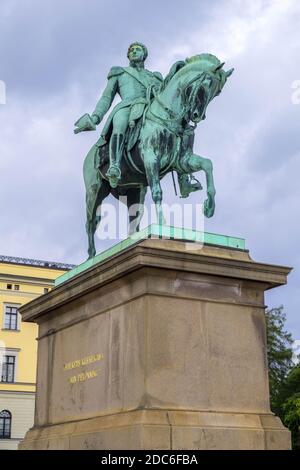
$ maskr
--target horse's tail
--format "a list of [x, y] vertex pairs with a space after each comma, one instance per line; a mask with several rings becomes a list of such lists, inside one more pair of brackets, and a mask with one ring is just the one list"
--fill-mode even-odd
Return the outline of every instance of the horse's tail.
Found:
[[86, 189], [87, 189], [95, 185], [99, 185], [101, 183], [101, 179], [100, 174], [95, 164], [99, 148], [95, 145], [90, 149], [84, 161], [83, 168], [83, 175]]

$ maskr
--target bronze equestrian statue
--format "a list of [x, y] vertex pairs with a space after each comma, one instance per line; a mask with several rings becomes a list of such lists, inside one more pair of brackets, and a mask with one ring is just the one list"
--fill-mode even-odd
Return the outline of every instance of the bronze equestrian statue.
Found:
[[206, 109], [210, 101], [219, 94], [233, 70], [225, 71], [221, 62], [212, 54], [200, 54], [174, 64], [165, 79], [157, 72], [152, 73], [144, 68], [144, 62], [148, 53], [147, 49], [142, 43], [133, 43], [128, 48], [129, 67], [112, 67], [108, 76], [108, 83], [92, 115], [85, 114], [76, 123], [75, 133], [83, 131], [94, 130], [109, 109], [116, 94], [120, 95], [122, 100], [111, 112], [103, 129], [100, 138], [87, 155], [84, 164], [84, 178], [86, 189], [87, 220], [86, 225], [89, 243], [89, 259], [96, 255], [94, 236], [97, 227], [101, 220], [101, 203], [111, 193], [117, 198], [127, 196], [127, 208], [139, 203], [137, 215], [130, 217], [130, 233], [138, 231], [143, 212], [143, 205], [148, 185], [150, 187], [157, 214], [158, 224], [163, 224], [161, 178], [171, 171], [176, 171], [182, 197], [187, 197], [191, 191], [201, 190], [201, 184], [191, 175], [195, 172], [202, 170], [206, 173], [207, 197], [204, 203], [204, 213], [206, 217], [212, 217], [215, 207], [215, 191], [211, 161], [193, 153], [194, 131], [198, 123], [205, 118]]

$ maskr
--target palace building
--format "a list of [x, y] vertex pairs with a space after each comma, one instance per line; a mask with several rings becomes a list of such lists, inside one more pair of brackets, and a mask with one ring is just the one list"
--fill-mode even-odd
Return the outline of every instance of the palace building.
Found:
[[34, 416], [37, 346], [38, 328], [36, 324], [23, 322], [18, 311], [19, 307], [39, 296], [47, 294], [54, 285], [54, 279], [75, 266], [71, 265], [37, 260], [0, 256], [0, 449], [17, 449], [20, 442], [29, 428], [33, 426]]

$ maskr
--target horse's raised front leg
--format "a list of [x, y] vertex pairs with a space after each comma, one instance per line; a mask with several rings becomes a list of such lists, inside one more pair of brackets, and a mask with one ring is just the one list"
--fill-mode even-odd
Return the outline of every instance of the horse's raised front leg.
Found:
[[204, 203], [204, 212], [205, 216], [209, 218], [213, 216], [215, 209], [215, 198], [216, 192], [214, 183], [213, 172], [213, 165], [211, 161], [211, 160], [204, 158], [200, 157], [198, 158], [202, 159], [201, 166], [206, 175], [207, 191], [207, 198]]
[[207, 198], [204, 203], [204, 213], [207, 218], [212, 217], [214, 213], [215, 209], [215, 196], [216, 192], [214, 183], [213, 172], [213, 166], [212, 161], [208, 159], [195, 154], [191, 154], [186, 157], [184, 162], [187, 172], [196, 172], [202, 170], [204, 171], [206, 176], [207, 192]]
[[157, 217], [157, 221], [159, 225], [165, 225], [165, 220], [163, 215], [162, 206], [162, 191], [159, 178], [159, 162], [158, 158], [152, 150], [148, 149], [144, 157], [144, 161], [147, 179], [149, 185], [151, 190], [153, 200], [155, 204]]

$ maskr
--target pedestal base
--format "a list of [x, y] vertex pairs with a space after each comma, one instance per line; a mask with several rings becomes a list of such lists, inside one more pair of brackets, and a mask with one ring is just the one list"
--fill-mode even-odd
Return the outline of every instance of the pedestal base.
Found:
[[246, 251], [213, 247], [168, 240], [144, 240], [77, 275], [21, 309], [23, 320], [38, 322], [39, 328], [38, 368], [35, 425], [20, 446], [23, 449], [290, 449], [290, 434], [270, 411], [264, 308], [264, 290], [285, 283], [289, 268], [254, 263]]
[[136, 450], [150, 449], [155, 450], [272, 450], [290, 449], [290, 433], [282, 425], [280, 419], [269, 414], [265, 415], [224, 413], [156, 410], [141, 410], [94, 418], [76, 422], [33, 429], [27, 433], [25, 441], [20, 445], [20, 449], [40, 450], [45, 449], [75, 450], [79, 449], [86, 450], [113, 450], [117, 449]]

